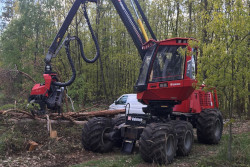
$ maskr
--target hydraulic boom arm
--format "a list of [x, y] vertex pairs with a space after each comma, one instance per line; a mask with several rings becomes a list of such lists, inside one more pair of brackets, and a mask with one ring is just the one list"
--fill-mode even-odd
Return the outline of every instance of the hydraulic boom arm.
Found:
[[[88, 63], [93, 63], [99, 58], [100, 54], [98, 42], [91, 25], [88, 16], [86, 9], [86, 2], [93, 2], [98, 3], [98, 0], [75, 0], [70, 10], [61, 27], [49, 48], [48, 52], [45, 59], [45, 70], [44, 74], [45, 84], [36, 84], [33, 88], [28, 101], [40, 104], [41, 114], [44, 114], [46, 106], [50, 109], [55, 110], [59, 110], [62, 103], [62, 98], [65, 87], [71, 85], [74, 81], [76, 77], [76, 71], [70, 53], [69, 45], [72, 40], [75, 40], [78, 44], [80, 48], [80, 54], [84, 60]], [[131, 0], [131, 3], [136, 13], [138, 21], [139, 27], [136, 23], [124, 0], [111, 0], [127, 30], [132, 38], [135, 45], [140, 55], [141, 59], [143, 59], [145, 55], [147, 50], [144, 48], [143, 50], [143, 44], [147, 42], [148, 40], [147, 36], [133, 2], [134, 1], [149, 31], [152, 37], [156, 40], [155, 36], [137, 0]], [[84, 56], [83, 45], [81, 41], [78, 37], [72, 36], [74, 37], [68, 36], [63, 40], [65, 34], [78, 10], [81, 5], [83, 5], [83, 9], [84, 15], [92, 36], [94, 42], [96, 47], [96, 56], [91, 60]], [[58, 82], [56, 75], [56, 73], [52, 72], [51, 63], [51, 59], [57, 55], [64, 44], [68, 60], [70, 64], [72, 72], [72, 76], [70, 80], [64, 83]]]
[[[124, 24], [133, 40], [136, 47], [142, 59], [144, 58], [145, 52], [146, 51], [142, 50], [142, 45], [146, 42], [147, 42], [143, 35], [142, 34], [138, 26], [134, 20], [131, 13], [128, 8], [124, 0], [111, 0], [119, 15]], [[51, 59], [54, 55], [60, 44], [67, 30], [78, 10], [81, 4], [85, 4], [87, 2], [93, 2], [97, 3], [97, 0], [75, 0], [75, 1], [59, 31], [50, 47], [45, 59], [45, 63], [50, 63]], [[149, 24], [145, 15], [142, 10], [140, 5], [137, 0], [134, 0], [137, 7], [152, 37], [152, 38], [156, 40], [156, 38]]]

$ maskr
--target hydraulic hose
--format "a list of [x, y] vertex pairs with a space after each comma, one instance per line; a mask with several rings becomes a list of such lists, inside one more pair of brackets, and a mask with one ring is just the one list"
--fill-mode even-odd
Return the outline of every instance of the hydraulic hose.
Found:
[[96, 47], [96, 56], [91, 60], [87, 59], [84, 54], [83, 49], [82, 43], [80, 39], [76, 39], [78, 42], [80, 46], [81, 54], [82, 58], [88, 63], [94, 63], [100, 56], [100, 48], [98, 42], [98, 41], [95, 35], [92, 27], [90, 23], [86, 8], [86, 5], [85, 2], [83, 8], [84, 16], [88, 25], [89, 29], [91, 33], [91, 35]]
[[[96, 56], [92, 59], [88, 59], [85, 55], [84, 53], [82, 41], [77, 37], [75, 36], [72, 37], [68, 37], [64, 40], [67, 57], [69, 61], [71, 68], [72, 72], [72, 76], [70, 80], [64, 83], [58, 82], [52, 82], [52, 84], [57, 86], [64, 87], [71, 85], [74, 81], [76, 77], [76, 72], [74, 64], [72, 59], [70, 55], [70, 51], [69, 47], [70, 41], [75, 40], [76, 40], [79, 46], [80, 46], [80, 50], [81, 56], [85, 62], [89, 63], [93, 63], [99, 58], [100, 54], [100, 48], [97, 39], [95, 35], [92, 27], [90, 23], [86, 8], [86, 4], [84, 4], [83, 8], [84, 16], [87, 22], [89, 29], [91, 33], [91, 35], [96, 47]], [[59, 49], [60, 51], [60, 48]]]
[[67, 56], [68, 59], [71, 67], [72, 73], [71, 79], [68, 81], [64, 83], [58, 82], [52, 82], [52, 84], [56, 86], [65, 87], [71, 85], [74, 81], [76, 77], [76, 72], [74, 64], [72, 59], [70, 55], [70, 51], [69, 46], [70, 41], [74, 39], [68, 38], [70, 39], [65, 40], [65, 48]]

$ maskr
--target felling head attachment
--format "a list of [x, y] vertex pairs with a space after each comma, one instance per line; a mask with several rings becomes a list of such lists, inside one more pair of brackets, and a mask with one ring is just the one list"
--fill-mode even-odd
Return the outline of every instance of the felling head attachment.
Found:
[[32, 114], [35, 115], [42, 115], [46, 113], [46, 107], [51, 110], [60, 112], [60, 111], [62, 104], [64, 92], [64, 87], [55, 86], [53, 83], [57, 81], [56, 74], [54, 73], [50, 73], [52, 74], [43, 74], [45, 82], [44, 84], [37, 84], [33, 87], [29, 98], [29, 102], [34, 105], [34, 103], [40, 104], [39, 105], [40, 109], [37, 111], [32, 110]]

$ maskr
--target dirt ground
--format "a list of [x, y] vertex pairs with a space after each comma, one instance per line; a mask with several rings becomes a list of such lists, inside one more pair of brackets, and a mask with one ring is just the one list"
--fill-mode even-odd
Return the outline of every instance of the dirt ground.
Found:
[[[11, 124], [2, 122], [0, 125], [0, 139], [4, 140], [0, 143], [0, 152], [1, 150], [1, 145], [7, 139], [3, 138], [3, 134], [13, 134], [10, 137], [11, 140], [18, 142], [18, 137], [21, 137], [25, 139], [20, 142], [22, 146], [19, 149], [13, 150], [13, 146], [11, 144], [9, 149], [5, 149], [4, 153], [0, 154], [0, 167], [4, 166], [15, 167], [57, 167], [70, 166], [75, 164], [79, 164], [84, 162], [106, 158], [109, 159], [115, 156], [122, 154], [118, 148], [113, 150], [114, 151], [110, 153], [100, 154], [87, 151], [84, 150], [81, 145], [81, 126], [74, 125], [70, 124], [63, 124], [52, 125], [54, 130], [57, 130], [59, 138], [55, 139], [50, 139], [47, 130], [45, 123], [23, 123], [19, 125]], [[198, 143], [195, 135], [195, 142], [193, 146], [192, 150], [189, 156], [183, 157], [177, 157], [174, 161], [170, 166], [187, 167], [195, 166], [199, 160], [207, 156], [214, 155], [217, 151], [217, 145], [204, 145]], [[246, 132], [250, 132], [250, 121], [245, 121], [241, 122], [237, 122], [233, 124], [233, 133], [236, 134]], [[38, 148], [34, 151], [30, 152], [26, 150], [27, 141], [32, 140], [39, 144]], [[146, 163], [142, 162], [136, 167], [151, 167], [156, 165]], [[228, 127], [224, 127], [224, 134], [228, 132]], [[138, 154], [138, 148], [135, 149], [135, 154]]]

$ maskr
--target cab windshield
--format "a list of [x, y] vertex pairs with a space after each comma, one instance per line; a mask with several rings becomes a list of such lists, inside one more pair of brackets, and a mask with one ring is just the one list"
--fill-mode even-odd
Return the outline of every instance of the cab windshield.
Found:
[[140, 74], [136, 85], [138, 86], [142, 85], [146, 85], [148, 71], [150, 66], [151, 60], [156, 47], [158, 46], [156, 44], [150, 47], [145, 55], [142, 66], [140, 70]]
[[183, 79], [184, 69], [185, 54], [181, 54], [181, 48], [185, 48], [187, 46], [159, 46], [153, 65], [149, 78], [149, 82], [159, 82], [166, 81], [179, 80]]

